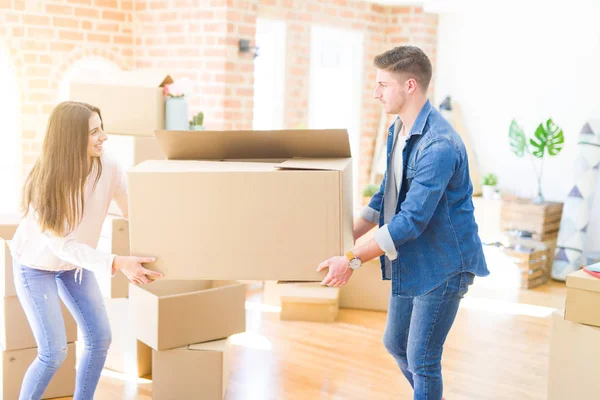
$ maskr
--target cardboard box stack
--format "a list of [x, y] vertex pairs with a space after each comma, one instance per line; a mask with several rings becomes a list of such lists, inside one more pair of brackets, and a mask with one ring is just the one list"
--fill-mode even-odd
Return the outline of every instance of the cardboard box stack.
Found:
[[[128, 170], [131, 251], [133, 255], [154, 256], [158, 260], [147, 267], [163, 273], [166, 278], [145, 286], [130, 287], [130, 301], [136, 315], [136, 337], [153, 348], [153, 396], [157, 398], [222, 398], [228, 378], [227, 337], [245, 330], [245, 288], [237, 284], [226, 284], [222, 280], [322, 281], [325, 272], [316, 273], [316, 266], [327, 258], [345, 253], [352, 245], [352, 163], [347, 132], [343, 130], [316, 131], [292, 130], [280, 131], [156, 131], [158, 142], [168, 160], [146, 161]], [[192, 372], [201, 369], [212, 373], [204, 376]], [[213, 281], [208, 289], [205, 281]]]
[[567, 296], [565, 310], [555, 311], [552, 316], [552, 325], [551, 330], [548, 389], [548, 400], [577, 399], [596, 399], [598, 395], [596, 373], [600, 368], [600, 320], [600, 280], [581, 270], [567, 276], [566, 282], [567, 288]]
[[146, 285], [130, 287], [130, 301], [131, 313], [136, 315], [135, 322], [135, 334], [138, 339], [152, 348], [152, 361], [153, 399], [177, 399], [200, 398], [208, 400], [223, 398], [226, 392], [230, 368], [230, 336], [245, 331], [245, 307], [246, 285], [231, 281], [193, 281], [161, 280]]
[[[2, 355], [1, 369], [2, 399], [14, 399], [18, 398], [22, 381], [27, 369], [37, 356], [37, 345], [24, 311], [17, 296], [14, 282], [13, 263], [8, 241], [0, 238], [0, 289], [1, 293], [0, 318], [0, 348]], [[69, 396], [74, 395], [75, 379], [75, 364], [76, 352], [74, 343], [77, 337], [77, 328], [74, 320], [70, 313], [61, 302], [67, 337], [68, 347], [67, 359], [56, 374], [41, 398], [49, 398]], [[11, 238], [16, 228], [16, 224], [2, 224], [3, 231]]]
[[[99, 108], [102, 115], [104, 130], [110, 139], [105, 142], [105, 149], [108, 155], [116, 160], [125, 171], [145, 160], [165, 159], [164, 155], [160, 149], [154, 134], [154, 130], [165, 128], [165, 102], [162, 86], [173, 82], [172, 78], [164, 73], [153, 71], [122, 71], [104, 76], [96, 76], [94, 82], [72, 82], [70, 86], [70, 100], [86, 102]], [[113, 201], [108, 214], [121, 215], [121, 211]]]

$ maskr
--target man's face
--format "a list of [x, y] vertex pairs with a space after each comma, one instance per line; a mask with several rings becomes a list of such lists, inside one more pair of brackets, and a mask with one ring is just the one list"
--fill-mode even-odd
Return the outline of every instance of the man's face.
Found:
[[408, 94], [405, 87], [405, 83], [400, 74], [383, 70], [377, 69], [376, 80], [376, 88], [374, 92], [374, 97], [380, 101], [384, 109], [387, 114], [399, 114], [402, 110], [406, 102]]

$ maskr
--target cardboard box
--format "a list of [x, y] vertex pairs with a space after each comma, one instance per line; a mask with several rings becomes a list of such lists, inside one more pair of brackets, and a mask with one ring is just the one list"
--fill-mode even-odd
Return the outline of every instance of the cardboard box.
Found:
[[383, 281], [379, 259], [375, 259], [364, 263], [357, 271], [356, 269], [347, 284], [340, 288], [340, 307], [344, 308], [368, 310], [379, 311], [387, 311], [391, 293], [391, 280]]
[[16, 296], [16, 291], [14, 283], [13, 261], [10, 249], [10, 241], [6, 241], [0, 237], [0, 297], [7, 297]]
[[548, 400], [585, 399], [598, 399], [599, 393], [597, 374], [600, 369], [600, 328], [576, 323], [563, 319], [563, 311], [555, 311], [552, 316], [550, 343], [548, 387]]
[[230, 372], [230, 339], [190, 345], [185, 347], [171, 350], [159, 351], [153, 351], [153, 361], [154, 365], [152, 391], [152, 399], [159, 400], [198, 399], [207, 400], [222, 400], [226, 393]]
[[[109, 134], [108, 139], [104, 145], [105, 150], [121, 167], [125, 171], [142, 162], [148, 160], [161, 160], [166, 158], [159, 145], [156, 137], [152, 136], [147, 137], [126, 135]], [[121, 211], [115, 202], [111, 202], [109, 210], [109, 214], [122, 216]]]
[[565, 318], [571, 321], [600, 327], [600, 279], [594, 277], [582, 270], [579, 270], [566, 276], [566, 282], [567, 290]]
[[246, 290], [245, 285], [229, 282], [159, 280], [150, 284], [139, 286], [130, 285], [130, 304], [136, 317], [135, 337], [156, 350], [172, 349], [190, 344], [225, 338], [231, 335], [245, 331], [245, 306]]
[[[4, 297], [0, 306], [0, 344], [4, 350], [14, 350], [38, 347], [24, 311], [17, 296], [12, 297]], [[67, 336], [67, 342], [75, 342], [77, 338], [77, 326], [75, 320], [61, 301], [62, 310]]]
[[84, 102], [99, 108], [101, 113], [106, 133], [145, 136], [152, 136], [154, 130], [165, 128], [165, 101], [162, 86], [174, 82], [169, 75], [150, 71], [136, 70], [138, 71], [123, 71], [106, 76], [94, 76], [94, 83], [86, 82], [70, 82], [70, 100]]
[[299, 283], [289, 284], [283, 283], [278, 285], [281, 304], [281, 310], [280, 319], [290, 321], [334, 322], [339, 309], [339, 296], [340, 288], [323, 286], [318, 283]]
[[[169, 160], [144, 162], [128, 171], [131, 251], [133, 255], [157, 256], [157, 261], [148, 267], [163, 273], [167, 279], [207, 279], [321, 281], [327, 272], [316, 272], [317, 265], [327, 258], [343, 254], [352, 247], [352, 163], [347, 131], [290, 130], [284, 131], [156, 131], [158, 141]], [[247, 162], [251, 160], [261, 160], [267, 162]], [[190, 260], [198, 261], [190, 266]]]
[[136, 314], [130, 310], [129, 300], [120, 298], [118, 299], [106, 299], [105, 303], [107, 310], [111, 327], [113, 339], [106, 359], [105, 368], [113, 370], [130, 376], [143, 377], [152, 374], [152, 349], [140, 341], [135, 338], [135, 322]]
[[[8, 351], [3, 349], [0, 377], [1, 375], [2, 396], [0, 398], [7, 400], [16, 400], [19, 396], [22, 384], [26, 371], [37, 356], [37, 348], [28, 348], [26, 349], [14, 350]], [[76, 365], [75, 347], [74, 343], [69, 343], [67, 357], [63, 364], [56, 373], [50, 382], [46, 390], [42, 395], [42, 399], [74, 396], [76, 373], [75, 365]]]
[[[129, 225], [128, 221], [120, 217], [108, 216], [103, 226], [101, 236], [98, 242], [97, 249], [113, 254], [124, 256], [130, 256], [129, 243]], [[129, 281], [122, 272], [117, 271], [113, 278], [107, 273], [97, 273], [96, 275], [102, 294], [106, 298], [127, 298], [129, 289]]]
[[7, 240], [11, 240], [13, 237], [17, 229], [21, 219], [21, 215], [16, 213], [12, 213], [8, 214], [0, 214], [0, 238]]

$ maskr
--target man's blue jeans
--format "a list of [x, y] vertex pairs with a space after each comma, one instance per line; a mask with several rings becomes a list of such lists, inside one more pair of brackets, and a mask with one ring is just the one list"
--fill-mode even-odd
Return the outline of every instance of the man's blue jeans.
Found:
[[407, 297], [391, 296], [388, 311], [388, 317], [383, 340], [387, 350], [394, 357], [402, 372], [413, 388], [415, 400], [442, 400], [443, 388], [441, 369], [441, 361], [443, 346], [457, 313], [460, 301], [474, 280], [474, 274], [463, 272], [453, 277], [433, 290], [421, 296], [413, 297]]
[[94, 395], [112, 338], [106, 308], [94, 273], [84, 269], [81, 281], [75, 279], [75, 270], [67, 271], [47, 271], [26, 267], [15, 262], [13, 268], [16, 291], [33, 332], [38, 348], [38, 355], [27, 371], [21, 385], [20, 400], [39, 400], [48, 384], [67, 356], [67, 342], [65, 326], [59, 298], [62, 300], [73, 316], [83, 336], [85, 347], [77, 371], [74, 400], [92, 400]]

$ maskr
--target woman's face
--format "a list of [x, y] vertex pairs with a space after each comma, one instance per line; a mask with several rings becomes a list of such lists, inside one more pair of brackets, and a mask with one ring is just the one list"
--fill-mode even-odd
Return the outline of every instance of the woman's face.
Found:
[[103, 150], [103, 143], [108, 139], [107, 135], [103, 132], [101, 120], [98, 114], [94, 112], [89, 120], [89, 132], [87, 152], [88, 158], [97, 157], [101, 157]]

